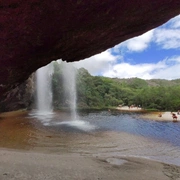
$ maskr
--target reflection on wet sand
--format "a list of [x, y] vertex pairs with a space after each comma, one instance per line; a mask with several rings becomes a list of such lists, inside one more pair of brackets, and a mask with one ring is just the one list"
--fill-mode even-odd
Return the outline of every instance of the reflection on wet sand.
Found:
[[34, 130], [32, 123], [29, 120], [25, 118], [27, 114], [27, 112], [11, 112], [9, 113], [4, 113], [0, 115], [0, 145], [1, 147], [17, 149], [27, 149], [31, 148], [31, 138], [35, 132], [35, 128]]
[[[0, 119], [0, 147], [5, 148], [28, 150], [37, 152], [50, 153], [60, 154], [65, 153], [77, 153], [81, 155], [99, 157], [99, 158], [104, 157], [106, 158], [111, 157], [127, 157], [125, 156], [134, 157], [144, 157], [149, 158], [160, 161], [173, 164], [180, 165], [180, 151], [179, 147], [173, 146], [170, 144], [141, 136], [131, 134], [124, 132], [117, 132], [109, 130], [103, 130], [103, 131], [96, 129], [93, 131], [85, 131], [78, 129], [73, 125], [69, 127], [69, 122], [64, 124], [64, 121], [58, 125], [44, 126], [40, 121], [35, 118], [29, 117], [28, 112], [14, 113], [13, 112], [9, 113], [1, 114]], [[62, 117], [58, 119], [58, 124], [60, 120], [68, 119], [63, 112]], [[56, 117], [55, 117], [52, 123], [57, 124]], [[62, 115], [59, 112], [58, 116]]]
[[[44, 126], [41, 122], [34, 118], [28, 117], [28, 112], [24, 111], [16, 112], [4, 113], [0, 115], [0, 147], [6, 148], [19, 149], [36, 150], [47, 151], [51, 152], [51, 149], [58, 152], [62, 151], [68, 151], [76, 145], [81, 144], [87, 140], [93, 135], [90, 133], [85, 133], [78, 131], [74, 129], [69, 130], [66, 126], [63, 129], [58, 127], [59, 126]], [[65, 116], [62, 112], [62, 118], [65, 118]], [[61, 124], [66, 125], [66, 123]]]
[[[38, 120], [37, 117], [29, 116], [27, 111], [15, 112], [0, 114], [0, 160], [0, 179], [16, 179], [20, 180], [29, 179], [37, 179], [41, 180], [48, 179], [69, 179], [73, 180], [82, 179], [100, 179], [107, 180], [111, 179], [118, 180], [132, 180], [136, 179], [143, 180], [159, 179], [157, 180], [180, 179], [180, 151], [179, 147], [166, 142], [160, 141], [143, 136], [120, 131], [116, 131], [105, 129], [102, 130], [97, 128], [91, 131], [84, 131], [87, 124], [80, 121], [81, 128], [76, 128], [77, 124], [73, 122], [72, 125], [68, 120], [68, 116], [64, 113], [56, 113], [51, 121], [49, 122], [45, 119]], [[137, 128], [137, 124], [133, 120], [133, 128]], [[104, 117], [103, 113], [101, 117], [98, 114], [98, 119]], [[155, 160], [160, 162], [151, 161], [150, 159]], [[94, 121], [98, 121], [95, 117]], [[113, 119], [113, 123], [115, 123], [115, 119]], [[105, 121], [105, 123], [109, 123], [109, 121]], [[119, 122], [119, 115], [117, 120]], [[168, 164], [160, 163], [164, 162]]]

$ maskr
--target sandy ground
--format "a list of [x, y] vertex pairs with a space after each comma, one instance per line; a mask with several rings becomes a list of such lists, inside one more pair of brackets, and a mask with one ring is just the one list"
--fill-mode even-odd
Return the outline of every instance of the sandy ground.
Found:
[[[178, 116], [176, 112], [172, 112], [176, 114], [177, 118], [177, 121], [174, 120], [174, 121], [173, 120], [171, 112], [146, 112], [148, 113], [146, 113], [140, 116], [143, 118], [151, 120], [162, 121], [171, 121], [176, 122], [180, 122], [180, 116], [179, 114]], [[123, 107], [119, 107], [115, 108], [121, 111], [125, 111], [136, 112], [140, 111], [144, 112], [143, 111], [145, 112], [145, 110], [141, 108], [137, 108], [137, 107], [130, 108], [127, 106], [121, 106]], [[159, 114], [160, 113], [163, 115], [160, 117], [158, 116]]]
[[0, 179], [3, 180], [68, 180], [111, 180], [109, 179], [118, 180], [132, 180], [136, 179], [141, 180], [150, 180], [154, 179], [159, 180], [180, 180], [180, 167], [173, 165], [169, 165], [145, 159], [137, 158], [119, 158], [114, 157], [103, 159], [99, 159], [95, 157], [87, 157], [81, 156], [77, 154], [63, 154], [59, 155], [51, 154], [46, 154], [30, 152], [24, 152], [1, 149], [0, 152]]
[[117, 107], [116, 109], [123, 111], [133, 111], [131, 112], [136, 111], [143, 111], [145, 110], [139, 107], [133, 107], [129, 108], [128, 106], [123, 106], [121, 107]]
[[[110, 153], [106, 156], [101, 156], [89, 154], [75, 152], [63, 153], [59, 152], [59, 154], [51, 152], [47, 152], [26, 150], [14, 150], [10, 149], [0, 148], [0, 180], [112, 180], [110, 179], [117, 180], [153, 180], [180, 180], [180, 166], [171, 165], [143, 158], [124, 156], [118, 156], [113, 153]], [[146, 119], [159, 120], [172, 120], [170, 112], [165, 112], [160, 119], [157, 113], [148, 114]], [[117, 143], [118, 141], [123, 148], [123, 141], [126, 142], [128, 141], [130, 149], [134, 141], [133, 136], [121, 136], [124, 138], [117, 137]], [[139, 144], [138, 143], [136, 148], [141, 147], [139, 148], [143, 150], [141, 146], [141, 142], [142, 141], [138, 140]], [[108, 147], [110, 147], [109, 143], [111, 142], [112, 138], [109, 139], [105, 138], [108, 142]], [[102, 146], [106, 146], [106, 143], [99, 146], [102, 150]], [[92, 140], [99, 142], [97, 137]], [[16, 123], [14, 124], [12, 128], [14, 131]], [[141, 109], [139, 109], [135, 108], [132, 110], [137, 111]], [[85, 144], [83, 145], [88, 147], [87, 153], [90, 147]], [[119, 149], [120, 152], [124, 152], [124, 149]], [[21, 129], [16, 130], [22, 132], [22, 126]], [[156, 147], [153, 144], [151, 148]], [[128, 107], [124, 109], [128, 111]], [[93, 153], [98, 153], [98, 147], [97, 151]], [[27, 132], [27, 129], [23, 130]], [[117, 136], [113, 136], [114, 139]], [[108, 150], [111, 152], [111, 148]], [[147, 146], [151, 147], [150, 144]], [[5, 128], [4, 123], [3, 126]]]
[[162, 115], [161, 117], [157, 116], [159, 115], [159, 112], [155, 112], [151, 113], [143, 114], [142, 117], [146, 119], [158, 121], [169, 121], [173, 122], [171, 121], [176, 122], [180, 122], [180, 115], [177, 115], [177, 113], [175, 113], [177, 117], [177, 121], [175, 120], [173, 120], [171, 113], [172, 112], [162, 112], [161, 111]]

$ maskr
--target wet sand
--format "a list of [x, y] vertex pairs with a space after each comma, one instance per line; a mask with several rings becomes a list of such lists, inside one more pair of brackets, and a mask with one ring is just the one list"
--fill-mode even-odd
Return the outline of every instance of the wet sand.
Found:
[[[161, 149], [166, 149], [169, 147], [165, 144], [159, 144], [146, 138], [125, 133], [108, 132], [100, 132], [93, 134], [78, 134], [58, 132], [58, 134], [39, 127], [38, 122], [33, 123], [33, 119], [29, 120], [24, 119], [25, 112], [21, 113], [16, 113], [0, 115], [0, 139], [1, 137], [0, 146], [0, 179], [5, 180], [67, 180], [111, 180], [109, 179], [118, 180], [132, 180], [136, 179], [141, 180], [153, 180], [151, 179], [164, 180], [168, 179], [180, 180], [180, 166], [154, 161], [145, 157], [150, 154], [152, 157], [157, 154], [157, 148], [161, 154]], [[168, 152], [174, 154], [170, 145]], [[144, 152], [148, 150], [153, 152]]]
[[12, 180], [43, 180], [47, 179], [54, 180], [91, 180], [96, 180], [100, 179], [107, 180], [113, 179], [114, 180], [132, 180], [136, 179], [141, 180], [150, 180], [155, 179], [159, 180], [180, 179], [180, 167], [174, 165], [170, 165], [153, 161], [146, 159], [131, 157], [121, 157], [114, 157], [103, 159], [104, 158], [87, 157], [81, 156], [77, 154], [62, 154], [58, 155], [54, 154], [47, 154], [31, 152], [10, 150], [0, 149], [0, 156], [1, 159], [0, 164], [0, 179], [3, 180], [11, 179]]

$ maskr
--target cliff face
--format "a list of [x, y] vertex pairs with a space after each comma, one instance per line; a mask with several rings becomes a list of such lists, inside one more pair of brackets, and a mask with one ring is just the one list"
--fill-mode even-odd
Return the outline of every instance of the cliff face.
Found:
[[180, 0], [155, 0], [151, 1], [147, 0], [133, 0], [129, 1], [125, 0], [96, 0], [92, 1], [72, 0], [25, 0], [1, 0], [0, 5], [0, 90], [0, 96], [18, 84], [26, 80], [30, 75], [33, 72], [42, 66], [47, 64], [53, 60], [62, 59], [70, 62], [80, 60], [101, 52], [127, 39], [141, 34], [166, 22], [166, 21], [180, 13]]
[[14, 111], [15, 110], [24, 109], [35, 108], [35, 90], [36, 92], [35, 85], [35, 74], [33, 73], [28, 79], [21, 84], [17, 86], [16, 87], [6, 91], [1, 98], [0, 105], [0, 112]]

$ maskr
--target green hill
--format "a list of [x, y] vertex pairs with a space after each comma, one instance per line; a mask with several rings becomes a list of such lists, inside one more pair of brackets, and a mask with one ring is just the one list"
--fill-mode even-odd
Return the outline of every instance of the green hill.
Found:
[[[104, 108], [115, 107], [119, 105], [128, 105], [126, 106], [135, 105], [139, 105], [144, 108], [147, 109], [168, 110], [173, 111], [180, 109], [180, 79], [174, 80], [167, 80], [159, 79], [145, 80], [138, 78], [121, 79], [115, 78], [110, 78], [98, 76], [92, 76], [86, 69], [82, 68], [77, 71], [76, 81], [77, 85], [77, 106], [80, 108]], [[64, 93], [62, 88], [63, 84], [61, 76], [61, 69], [59, 64], [55, 63], [55, 68], [53, 76], [53, 89], [54, 107], [59, 108], [66, 106], [66, 101], [63, 96]]]

